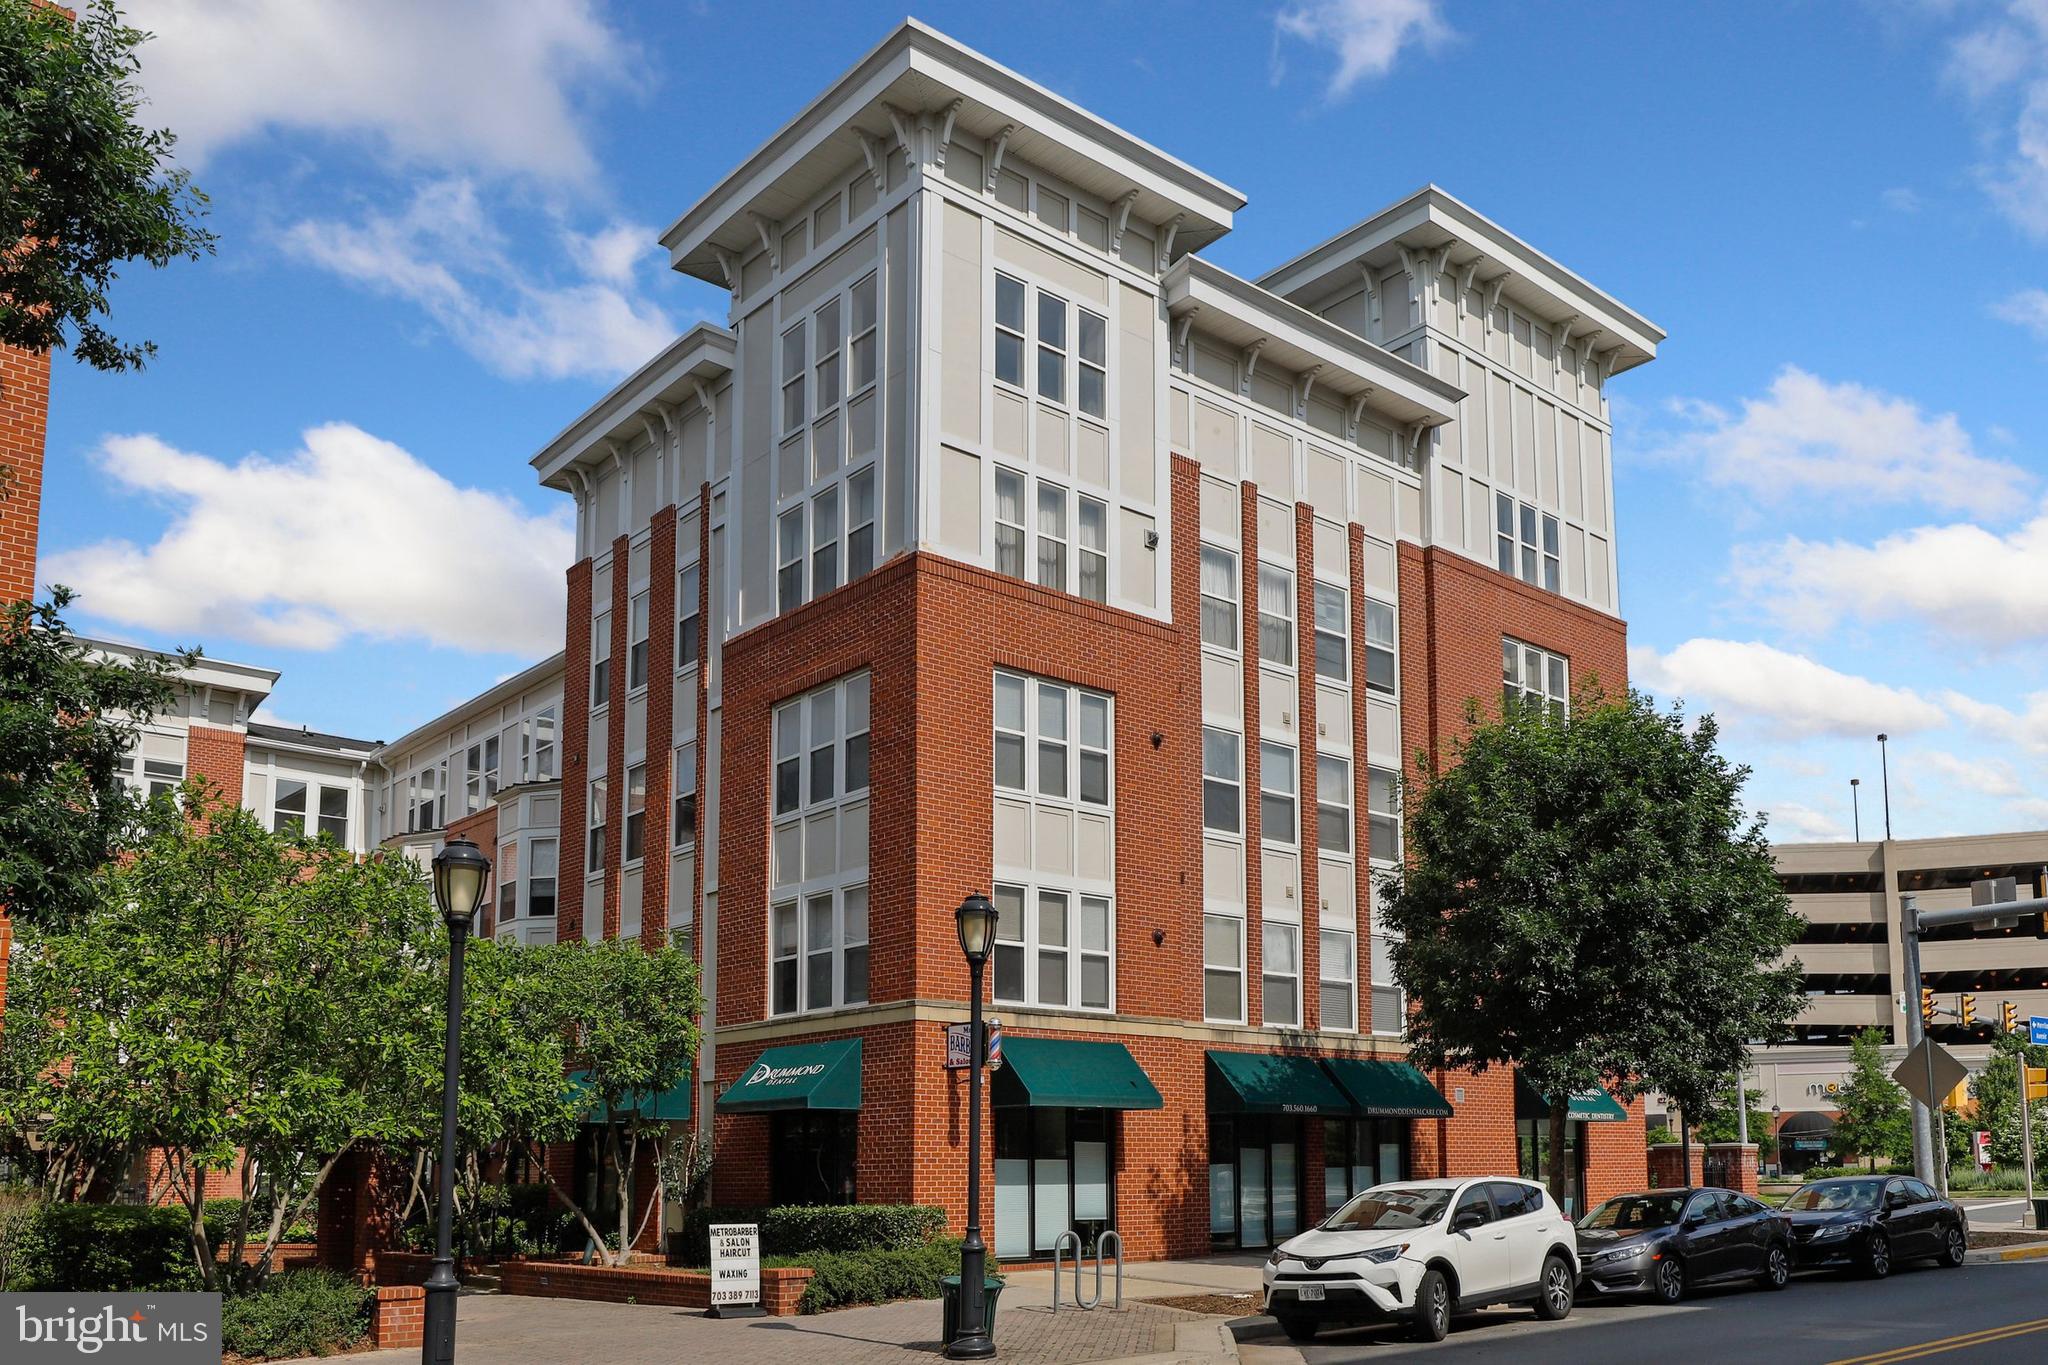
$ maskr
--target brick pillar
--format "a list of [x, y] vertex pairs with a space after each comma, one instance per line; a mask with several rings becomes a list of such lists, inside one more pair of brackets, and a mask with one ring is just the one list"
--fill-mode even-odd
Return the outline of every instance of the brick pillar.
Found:
[[1370, 857], [1370, 801], [1367, 741], [1368, 719], [1365, 632], [1364, 527], [1354, 521], [1347, 528], [1349, 602], [1347, 623], [1353, 643], [1351, 660], [1352, 792], [1356, 929], [1355, 981], [1358, 1030], [1363, 1034], [1372, 1031], [1371, 916], [1373, 897]]
[[372, 1344], [375, 1349], [415, 1348], [423, 1345], [425, 1292], [424, 1287], [387, 1285], [377, 1287], [374, 1319], [372, 1325]]
[[1753, 1143], [1710, 1143], [1707, 1148], [1707, 1161], [1714, 1166], [1717, 1182], [1728, 1188], [1735, 1189], [1754, 1198], [1758, 1193], [1759, 1147]]
[[1648, 1148], [1648, 1174], [1652, 1187], [1669, 1187], [1692, 1186], [1702, 1183], [1702, 1163], [1703, 1149], [1699, 1143], [1690, 1143], [1686, 1152], [1687, 1159], [1682, 1158], [1680, 1144], [1673, 1142], [1653, 1145]]
[[6, 472], [0, 486], [0, 605], [34, 598], [52, 359], [47, 352], [35, 353], [0, 345], [0, 468]]
[[1319, 1029], [1320, 925], [1320, 873], [1318, 821], [1315, 802], [1317, 750], [1316, 727], [1317, 706], [1315, 669], [1313, 513], [1307, 502], [1295, 504], [1295, 572], [1297, 623], [1297, 808], [1301, 933], [1301, 1023], [1305, 1030]]
[[623, 815], [628, 764], [626, 760], [627, 663], [628, 641], [630, 636], [631, 565], [630, 536], [620, 535], [611, 544], [611, 616], [608, 712], [607, 719], [607, 791], [605, 819], [605, 846], [602, 864], [603, 938], [616, 938], [620, 932], [622, 909]]
[[[188, 731], [187, 774], [203, 779], [214, 787], [225, 804], [236, 807], [241, 804], [244, 788], [245, 734], [239, 731], [224, 729], [201, 723], [193, 723]], [[268, 811], [258, 813], [268, 823]]]
[[1259, 793], [1261, 770], [1259, 742], [1260, 726], [1260, 695], [1258, 607], [1258, 517], [1257, 484], [1247, 481], [1241, 487], [1240, 587], [1242, 600], [1240, 625], [1244, 699], [1242, 744], [1244, 795], [1245, 900], [1245, 1024], [1256, 1028], [1262, 1020], [1261, 941], [1263, 885], [1261, 851], [1262, 814]]
[[666, 943], [673, 823], [671, 800], [675, 697], [676, 565], [677, 508], [672, 504], [657, 510], [651, 521], [649, 609], [649, 684], [645, 730], [647, 774], [645, 855], [642, 868], [642, 945], [652, 949]]
[[557, 938], [563, 940], [583, 937], [584, 874], [587, 865], [589, 702], [592, 601], [592, 562], [583, 558], [569, 569], [567, 577], [567, 617], [565, 638], [563, 708], [560, 748], [562, 781], [557, 901]]

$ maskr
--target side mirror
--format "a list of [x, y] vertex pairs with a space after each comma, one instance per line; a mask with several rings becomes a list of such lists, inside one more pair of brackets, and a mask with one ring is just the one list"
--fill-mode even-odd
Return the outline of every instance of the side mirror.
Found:
[[1485, 1220], [1477, 1210], [1464, 1210], [1454, 1215], [1452, 1230], [1457, 1233], [1481, 1226]]
[[1682, 1220], [1681, 1227], [1687, 1230], [1699, 1228], [1707, 1222], [1705, 1215], [1696, 1213], [1688, 1215]]

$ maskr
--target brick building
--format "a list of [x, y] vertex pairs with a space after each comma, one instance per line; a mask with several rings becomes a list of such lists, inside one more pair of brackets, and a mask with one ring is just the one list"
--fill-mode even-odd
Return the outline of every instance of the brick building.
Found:
[[[1424, 1075], [1403, 1060], [1401, 1001], [1373, 915], [1372, 873], [1400, 859], [1399, 775], [1457, 733], [1468, 701], [1528, 695], [1562, 706], [1581, 681], [1624, 684], [1605, 385], [1653, 356], [1663, 334], [1617, 301], [1436, 187], [1425, 188], [1251, 282], [1192, 254], [1225, 234], [1245, 201], [1227, 186], [914, 21], [898, 29], [682, 215], [662, 237], [676, 269], [730, 291], [729, 324], [697, 326], [586, 412], [533, 458], [540, 480], [578, 505], [562, 666], [558, 935], [684, 942], [701, 956], [710, 1011], [691, 1109], [717, 1126], [716, 1199], [922, 1201], [963, 1213], [965, 1074], [946, 1069], [946, 1028], [968, 1013], [951, 912], [968, 890], [989, 892], [1003, 914], [988, 984], [1008, 1041], [991, 1089], [986, 1220], [1000, 1256], [1041, 1254], [1063, 1229], [1115, 1225], [1138, 1257], [1268, 1244], [1378, 1177], [1538, 1169], [1547, 1101], [1505, 1073]], [[1641, 1110], [1599, 1094], [1571, 1097], [1581, 1201], [1644, 1182]]]

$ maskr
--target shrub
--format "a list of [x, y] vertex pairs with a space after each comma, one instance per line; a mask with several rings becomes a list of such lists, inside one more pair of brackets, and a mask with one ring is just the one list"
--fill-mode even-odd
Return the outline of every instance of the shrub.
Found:
[[[210, 1244], [218, 1253], [226, 1247], [245, 1201], [232, 1196], [206, 1200], [202, 1214]], [[249, 1247], [260, 1248], [267, 1234], [269, 1214], [268, 1207], [260, 1205], [252, 1215], [248, 1235]], [[280, 1242], [313, 1242], [316, 1238], [316, 1229], [312, 1223], [302, 1220], [286, 1224]]]
[[1802, 1174], [1802, 1181], [1809, 1183], [1820, 1180], [1873, 1174], [1860, 1166], [1818, 1165], [1810, 1168]]
[[1986, 1173], [1973, 1165], [1951, 1168], [1948, 1181], [1950, 1192], [1956, 1194], [1979, 1190], [2025, 1189], [2026, 1180], [2023, 1168], [2000, 1166]]
[[692, 1210], [686, 1217], [675, 1254], [687, 1265], [708, 1265], [709, 1227], [717, 1223], [752, 1223], [760, 1226], [762, 1256], [795, 1256], [818, 1252], [848, 1253], [875, 1250], [915, 1251], [928, 1245], [946, 1226], [945, 1211], [934, 1206], [902, 1205], [807, 1205], [764, 1208], [741, 1206]]
[[821, 1252], [764, 1258], [764, 1265], [809, 1266], [815, 1273], [799, 1302], [799, 1311], [807, 1314], [855, 1304], [882, 1303], [900, 1299], [926, 1299], [939, 1297], [942, 1278], [959, 1271], [960, 1244], [957, 1239], [940, 1239], [909, 1249], [876, 1249], [841, 1252]]
[[262, 1289], [226, 1298], [222, 1310], [222, 1345], [229, 1351], [251, 1358], [287, 1358], [338, 1353], [355, 1345], [369, 1332], [376, 1292], [334, 1271], [304, 1269], [273, 1276]]
[[199, 1278], [192, 1259], [188, 1218], [181, 1208], [111, 1205], [50, 1204], [42, 1206], [23, 1226], [8, 1285], [9, 1290], [95, 1292], [196, 1290]]

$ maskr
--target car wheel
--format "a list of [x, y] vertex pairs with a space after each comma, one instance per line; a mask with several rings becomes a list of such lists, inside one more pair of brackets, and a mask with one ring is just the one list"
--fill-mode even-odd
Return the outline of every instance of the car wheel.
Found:
[[1448, 1283], [1440, 1270], [1430, 1269], [1425, 1274], [1418, 1286], [1412, 1329], [1415, 1336], [1423, 1340], [1433, 1342], [1441, 1341], [1448, 1335], [1451, 1311], [1451, 1299]]
[[1882, 1232], [1873, 1231], [1869, 1235], [1864, 1258], [1864, 1269], [1869, 1278], [1880, 1279], [1888, 1276], [1893, 1268], [1888, 1239]]
[[1562, 1257], [1553, 1255], [1546, 1259], [1535, 1309], [1538, 1318], [1545, 1321], [1557, 1321], [1568, 1317], [1572, 1310], [1574, 1301], [1574, 1279], [1570, 1266]]
[[1686, 1291], [1686, 1278], [1684, 1268], [1677, 1258], [1667, 1254], [1656, 1263], [1651, 1279], [1651, 1289], [1654, 1296], [1661, 1303], [1676, 1304], [1684, 1298]]
[[1763, 1271], [1759, 1277], [1759, 1283], [1763, 1288], [1775, 1291], [1785, 1289], [1789, 1283], [1791, 1271], [1790, 1258], [1787, 1249], [1781, 1246], [1775, 1245], [1768, 1248]]
[[1277, 1317], [1277, 1321], [1288, 1339], [1297, 1342], [1307, 1342], [1313, 1340], [1317, 1334], [1320, 1325], [1316, 1320], [1289, 1315]]
[[1943, 1266], [1951, 1268], [1959, 1267], [1965, 1263], [1967, 1250], [1967, 1234], [1959, 1221], [1947, 1230], [1940, 1261]]

